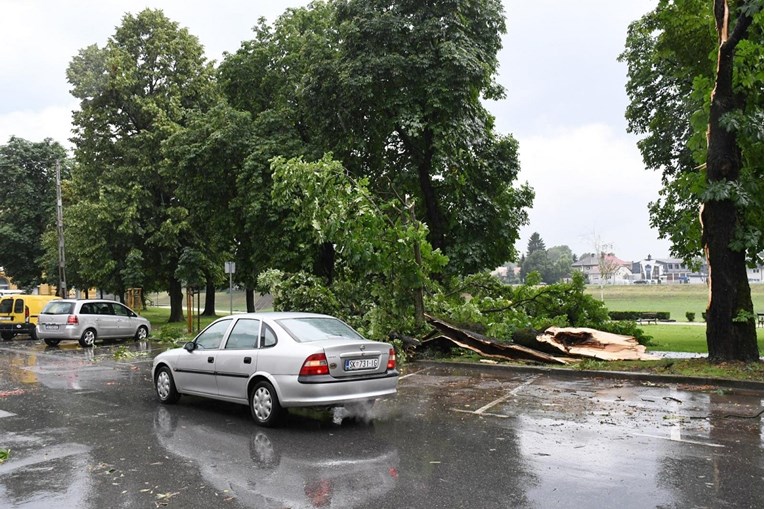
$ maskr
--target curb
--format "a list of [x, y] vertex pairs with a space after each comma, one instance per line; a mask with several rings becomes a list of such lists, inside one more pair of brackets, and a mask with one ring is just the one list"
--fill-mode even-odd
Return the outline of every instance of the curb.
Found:
[[502, 364], [482, 364], [458, 362], [428, 361], [413, 361], [411, 365], [436, 366], [455, 366], [475, 370], [497, 370], [512, 371], [522, 373], [542, 373], [559, 377], [574, 378], [580, 378], [584, 377], [597, 378], [625, 379], [635, 381], [646, 381], [665, 384], [683, 384], [703, 386], [714, 386], [720, 388], [753, 391], [762, 394], [765, 385], [761, 382], [701, 377], [693, 377], [677, 375], [664, 375], [636, 372], [579, 370], [548, 367], [526, 366]]

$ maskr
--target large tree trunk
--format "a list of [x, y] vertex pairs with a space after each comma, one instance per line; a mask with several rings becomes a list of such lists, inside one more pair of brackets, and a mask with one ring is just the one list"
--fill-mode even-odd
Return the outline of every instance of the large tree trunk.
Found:
[[204, 310], [201, 316], [216, 316], [215, 307], [215, 289], [214, 281], [210, 278], [208, 278], [206, 283], [205, 302]]
[[418, 167], [418, 175], [420, 188], [426, 211], [426, 220], [429, 230], [429, 240], [433, 248], [444, 250], [446, 246], [445, 222], [442, 214], [433, 184], [432, 178], [434, 150], [433, 143], [433, 134], [432, 130], [427, 128], [424, 134], [424, 153], [421, 157]]
[[[707, 341], [710, 361], [717, 362], [737, 360], [744, 361], [757, 361], [759, 356], [756, 338], [756, 326], [746, 268], [746, 253], [742, 250], [733, 250], [731, 246], [736, 228], [740, 223], [735, 205], [731, 199], [718, 200], [710, 199], [703, 204], [701, 216], [703, 231], [702, 239], [709, 267], [709, 300], [707, 310]], [[708, 135], [708, 148], [706, 165], [707, 181], [710, 186], [718, 185], [722, 182], [734, 182], [739, 178], [741, 166], [741, 155], [737, 145], [735, 132], [728, 131], [720, 123], [721, 117], [737, 108], [733, 90], [733, 62], [736, 44], [744, 35], [752, 20], [743, 16], [739, 19], [732, 34], [728, 36], [728, 9], [726, 0], [715, 0], [714, 8], [720, 44], [719, 48], [716, 84], [712, 94]]]
[[255, 306], [254, 293], [254, 289], [248, 287], [245, 289], [246, 305], [247, 313], [251, 313], [256, 311]]
[[322, 277], [327, 285], [328, 287], [332, 284], [334, 277], [335, 253], [334, 245], [330, 242], [325, 242], [320, 245], [314, 261], [314, 272], [317, 276]]
[[170, 315], [168, 322], [184, 322], [183, 305], [183, 301], [184, 301], [181, 283], [174, 278], [172, 278], [169, 284], [168, 293], [170, 297], [170, 302], [171, 306]]

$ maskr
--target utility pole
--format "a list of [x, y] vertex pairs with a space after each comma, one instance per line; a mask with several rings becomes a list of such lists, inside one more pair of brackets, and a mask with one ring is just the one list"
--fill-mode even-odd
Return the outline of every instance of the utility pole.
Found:
[[61, 187], [61, 178], [60, 161], [56, 160], [56, 183], [57, 205], [57, 223], [58, 245], [58, 255], [59, 287], [62, 298], [67, 298], [68, 294], [66, 282], [65, 267], [65, 252], [64, 241], [63, 218], [63, 207]]

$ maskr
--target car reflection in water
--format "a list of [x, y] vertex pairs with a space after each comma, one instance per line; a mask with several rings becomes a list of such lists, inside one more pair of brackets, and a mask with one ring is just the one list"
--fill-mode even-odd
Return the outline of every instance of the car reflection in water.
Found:
[[399, 455], [396, 449], [377, 435], [373, 424], [329, 425], [309, 421], [305, 427], [298, 421], [295, 426], [267, 430], [253, 425], [244, 418], [242, 423], [223, 419], [213, 422], [201, 422], [198, 412], [191, 416], [177, 407], [170, 409], [160, 405], [156, 411], [154, 425], [159, 443], [171, 453], [198, 464], [202, 477], [218, 490], [231, 494], [244, 506], [262, 508], [354, 508], [378, 500], [394, 488], [398, 478]]

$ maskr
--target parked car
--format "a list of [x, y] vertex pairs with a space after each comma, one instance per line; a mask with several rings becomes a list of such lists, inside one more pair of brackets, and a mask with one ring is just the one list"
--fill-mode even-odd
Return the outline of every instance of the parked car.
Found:
[[326, 407], [364, 405], [384, 396], [395, 394], [398, 374], [394, 349], [390, 344], [368, 340], [339, 319], [321, 314], [272, 312], [236, 315], [217, 319], [183, 347], [165, 351], [154, 358], [153, 379], [157, 397], [161, 403], [172, 404], [184, 393], [248, 405], [257, 424], [264, 426], [276, 426], [287, 407]]
[[36, 332], [36, 326], [40, 312], [51, 300], [60, 299], [56, 296], [40, 295], [30, 295], [14, 293], [4, 296], [0, 300], [0, 336], [4, 340], [11, 340], [16, 334], [29, 334], [33, 339], [37, 339]]
[[92, 347], [97, 339], [110, 339], [133, 338], [140, 340], [147, 338], [151, 330], [151, 323], [126, 306], [118, 302], [109, 300], [86, 299], [82, 300], [64, 299], [50, 302], [41, 312], [37, 326], [37, 336], [50, 346], [56, 346], [63, 340], [77, 340], [82, 347]]

